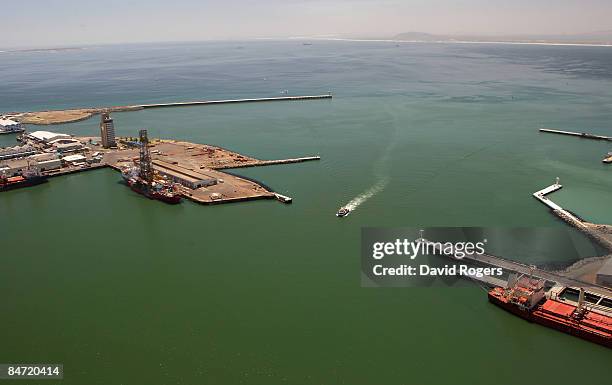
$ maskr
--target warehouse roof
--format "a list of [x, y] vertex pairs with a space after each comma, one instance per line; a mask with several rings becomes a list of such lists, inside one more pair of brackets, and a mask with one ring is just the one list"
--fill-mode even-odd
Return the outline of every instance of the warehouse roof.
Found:
[[65, 138], [67, 139], [71, 138], [71, 136], [66, 134], [57, 133], [46, 131], [36, 131], [31, 133], [30, 132], [29, 136], [35, 138], [35, 139], [47, 142], [50, 141], [57, 139]]
[[66, 156], [62, 158], [64, 161], [71, 162], [75, 162], [82, 161], [86, 160], [86, 157], [82, 155], [69, 155], [71, 156]]

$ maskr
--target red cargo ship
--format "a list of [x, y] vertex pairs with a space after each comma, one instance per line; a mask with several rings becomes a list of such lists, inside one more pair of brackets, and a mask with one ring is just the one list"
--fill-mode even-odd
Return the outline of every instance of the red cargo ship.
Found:
[[24, 187], [28, 187], [44, 183], [48, 180], [45, 176], [32, 174], [24, 174], [11, 177], [6, 177], [0, 174], [0, 192], [5, 191], [11, 190]]
[[161, 182], [152, 181], [151, 184], [136, 177], [127, 177], [125, 180], [132, 190], [151, 199], [159, 200], [166, 203], [173, 204], [177, 204], [181, 202], [181, 197], [178, 192], [174, 191], [172, 187]]
[[580, 297], [577, 306], [555, 299], [546, 298], [544, 290], [544, 282], [525, 277], [510, 280], [508, 288], [496, 287], [489, 291], [488, 296], [490, 302], [524, 319], [600, 344], [612, 349], [612, 317], [604, 312], [598, 312], [584, 303], [584, 290], [580, 289]]

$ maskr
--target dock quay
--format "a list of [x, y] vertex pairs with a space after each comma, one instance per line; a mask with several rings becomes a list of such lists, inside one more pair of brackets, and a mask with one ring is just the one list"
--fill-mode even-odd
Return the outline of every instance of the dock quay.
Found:
[[[150, 166], [157, 175], [175, 186], [176, 190], [183, 198], [200, 204], [213, 205], [263, 199], [274, 199], [287, 204], [292, 202], [292, 198], [278, 193], [263, 183], [248, 177], [244, 177], [223, 169], [295, 163], [315, 160], [319, 160], [320, 156], [309, 156], [296, 158], [273, 160], [261, 160], [216, 146], [168, 139], [151, 139], [147, 144], [150, 154]], [[22, 173], [25, 168], [34, 169], [43, 176], [54, 177], [109, 167], [119, 172], [137, 165], [139, 160], [140, 145], [130, 137], [118, 137], [113, 147], [105, 148], [98, 137], [74, 137], [69, 135], [42, 131], [37, 131], [20, 138], [25, 145], [13, 151], [21, 151], [18, 158], [0, 161], [0, 169], [8, 177]], [[56, 146], [68, 146], [62, 143], [68, 143], [70, 152], [60, 154]]]
[[62, 110], [52, 110], [32, 112], [17, 112], [4, 113], [2, 114], [21, 123], [37, 125], [50, 125], [76, 122], [86, 120], [97, 114], [104, 112], [122, 112], [137, 111], [147, 109], [198, 106], [229, 104], [292, 101], [307, 101], [329, 99], [333, 98], [332, 93], [317, 95], [286, 96], [253, 98], [231, 99], [215, 100], [196, 100], [192, 101], [140, 104], [119, 106], [101, 107], [86, 107]]
[[[232, 203], [264, 199], [275, 199], [284, 203], [292, 203], [292, 198], [277, 193], [264, 183], [223, 170], [236, 168], [261, 166], [271, 164], [282, 164], [321, 159], [317, 156], [277, 160], [260, 160], [219, 147], [172, 140], [159, 140], [151, 143], [153, 168], [183, 184], [181, 193], [184, 198], [200, 204], [213, 205], [224, 203]], [[133, 163], [138, 154], [138, 149], [124, 149], [120, 151], [109, 151], [104, 158], [105, 163], [114, 169], [119, 170]]]
[[106, 164], [101, 163], [99, 164], [95, 164], [89, 165], [85, 167], [77, 167], [71, 166], [65, 167], [59, 170], [49, 171], [44, 174], [49, 178], [67, 175], [72, 174], [93, 170], [106, 168], [110, 167]]
[[[452, 254], [444, 254], [438, 242], [433, 242], [423, 238], [419, 238], [417, 242], [424, 242], [437, 250], [441, 255], [445, 255], [450, 258], [483, 265], [502, 268], [505, 272], [523, 274], [546, 280], [550, 286], [581, 287], [588, 287], [590, 291], [608, 297], [612, 297], [612, 289], [601, 285], [588, 283], [539, 268], [535, 266], [484, 253], [483, 254], [473, 253], [465, 253], [464, 257], [460, 259]], [[506, 282], [502, 279], [488, 276], [480, 277], [474, 276], [470, 276], [471, 279], [493, 286], [505, 286]]]
[[608, 141], [612, 141], [612, 137], [605, 136], [601, 135], [597, 135], [588, 133], [582, 133], [566, 131], [551, 129], [542, 128], [538, 130], [541, 132], [556, 134], [574, 136], [587, 139], [600, 140]]

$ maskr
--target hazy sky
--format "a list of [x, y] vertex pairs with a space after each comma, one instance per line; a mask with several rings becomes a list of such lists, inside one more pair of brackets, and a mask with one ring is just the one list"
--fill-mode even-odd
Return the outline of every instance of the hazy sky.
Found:
[[0, 47], [62, 45], [157, 41], [176, 41], [258, 37], [279, 37], [335, 34], [378, 37], [411, 31], [445, 34], [557, 34], [612, 30], [612, 0], [606, 0], [217, 0], [0, 0]]

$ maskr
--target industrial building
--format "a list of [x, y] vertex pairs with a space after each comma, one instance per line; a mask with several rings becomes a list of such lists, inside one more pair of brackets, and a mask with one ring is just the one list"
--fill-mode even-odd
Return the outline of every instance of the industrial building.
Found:
[[36, 131], [26, 135], [26, 138], [30, 139], [36, 142], [45, 144], [49, 144], [53, 141], [60, 139], [73, 139], [70, 135], [58, 133], [55, 133], [47, 131]]
[[28, 170], [41, 172], [45, 171], [58, 170], [61, 166], [61, 160], [54, 154], [37, 154], [27, 158], [13, 159], [3, 162], [0, 166], [0, 173], [9, 176], [22, 175], [24, 171]]
[[62, 162], [67, 166], [71, 165], [76, 166], [81, 166], [85, 164], [86, 164], [87, 159], [85, 156], [81, 155], [70, 155], [62, 158]]
[[26, 157], [35, 154], [36, 150], [31, 146], [27, 145], [17, 146], [2, 148], [0, 148], [0, 160], [6, 160], [16, 158]]
[[167, 177], [174, 182], [192, 189], [214, 185], [218, 183], [217, 178], [204, 172], [195, 171], [167, 162], [159, 160], [152, 160], [153, 168], [159, 173]]
[[105, 112], [101, 114], [100, 130], [102, 145], [105, 149], [106, 148], [116, 147], [114, 124], [113, 120], [108, 112]]
[[79, 151], [84, 149], [84, 145], [78, 140], [71, 138], [59, 138], [61, 139], [56, 139], [48, 142], [48, 144], [52, 146], [57, 152], [63, 153]]
[[61, 160], [56, 154], [42, 153], [38, 154], [28, 157], [36, 163], [37, 167], [40, 172], [47, 171], [56, 170], [61, 168]]

